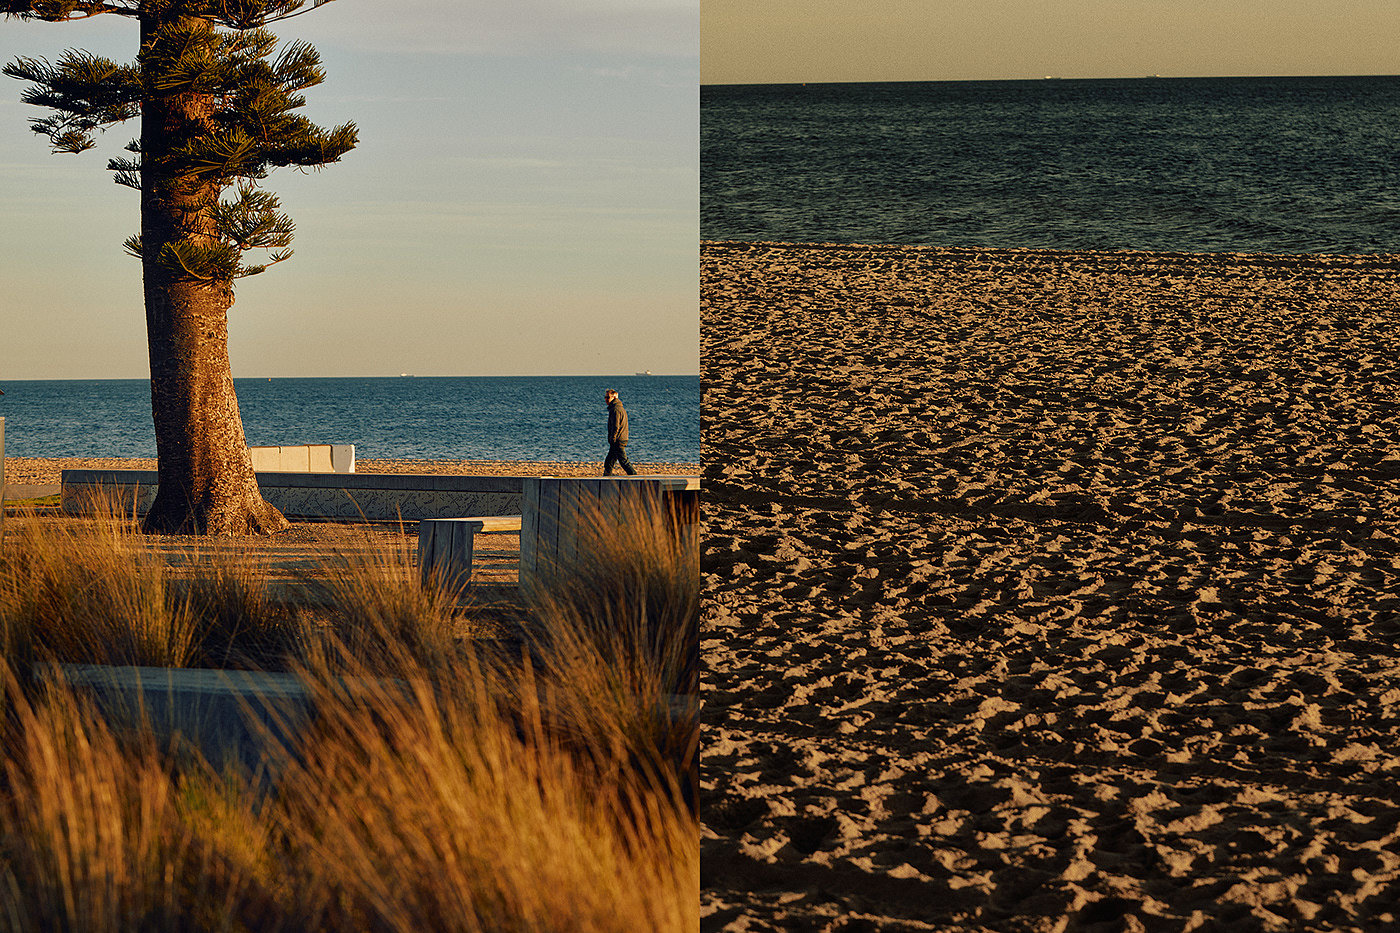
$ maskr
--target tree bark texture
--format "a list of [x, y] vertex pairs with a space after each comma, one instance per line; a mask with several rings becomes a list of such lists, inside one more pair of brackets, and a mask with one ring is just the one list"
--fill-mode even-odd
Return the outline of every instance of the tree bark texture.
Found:
[[[142, 110], [142, 260], [159, 490], [144, 525], [148, 532], [224, 535], [269, 534], [289, 527], [281, 513], [262, 499], [247, 446], [233, 383], [228, 352], [227, 312], [233, 302], [232, 283], [204, 280], [172, 269], [159, 258], [168, 243], [207, 240], [216, 237], [209, 209], [221, 192], [216, 184], [173, 176], [168, 155], [184, 139], [203, 130], [215, 103], [208, 95], [182, 93], [149, 98]], [[143, 53], [160, 23], [142, 19]]]

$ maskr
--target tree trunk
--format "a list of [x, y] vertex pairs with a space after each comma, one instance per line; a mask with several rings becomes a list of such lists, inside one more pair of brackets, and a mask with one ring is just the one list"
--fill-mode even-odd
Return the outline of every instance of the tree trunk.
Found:
[[262, 499], [246, 444], [228, 359], [226, 303], [218, 301], [213, 289], [180, 283], [152, 282], [148, 274], [146, 288], [147, 321], [152, 387], [152, 409], [158, 456], [158, 494], [145, 520], [146, 531], [222, 535], [269, 534], [289, 527], [285, 517]]
[[[160, 259], [167, 243], [208, 240], [215, 236], [209, 209], [219, 199], [219, 187], [176, 175], [169, 154], [183, 140], [204, 130], [213, 104], [206, 95], [183, 93], [149, 98], [142, 108], [142, 259], [154, 426], [158, 459], [158, 493], [144, 524], [145, 531], [220, 535], [269, 534], [289, 527], [281, 513], [262, 499], [247, 447], [233, 384], [227, 346], [227, 312], [233, 301], [232, 283], [202, 280], [172, 269]], [[142, 53], [146, 52], [160, 23], [142, 19]]]

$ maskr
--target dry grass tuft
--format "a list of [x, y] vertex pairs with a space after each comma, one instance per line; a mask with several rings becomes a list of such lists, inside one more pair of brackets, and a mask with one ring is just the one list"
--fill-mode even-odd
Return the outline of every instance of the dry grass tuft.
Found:
[[265, 569], [223, 557], [191, 558], [195, 568], [192, 574], [171, 584], [171, 604], [184, 607], [195, 620], [196, 652], [192, 661], [199, 666], [216, 668], [277, 669], [286, 665], [288, 658], [298, 656], [305, 645], [308, 629], [307, 618], [296, 606], [272, 597]]
[[0, 795], [0, 930], [81, 930], [99, 933], [144, 929], [215, 928], [214, 873], [203, 870], [211, 852], [202, 850], [201, 841], [181, 829], [176, 787], [149, 736], [126, 736], [121, 743], [75, 695], [60, 688], [35, 701], [26, 697], [13, 677], [6, 675], [3, 688], [7, 709], [4, 793]]
[[698, 525], [680, 520], [665, 503], [642, 501], [611, 517], [593, 509], [585, 509], [575, 556], [552, 571], [545, 584], [528, 593], [535, 624], [529, 633], [541, 664], [540, 680], [549, 720], [576, 731], [581, 747], [622, 755], [694, 805], [698, 786], [699, 600]]
[[227, 555], [202, 555], [194, 544], [173, 553], [157, 555], [143, 545], [138, 526], [128, 519], [109, 516], [61, 523], [16, 522], [0, 557], [0, 647], [7, 657], [35, 657], [67, 663], [192, 667], [268, 668], [282, 666], [302, 648], [306, 626], [292, 606], [271, 597], [265, 572]]
[[411, 658], [415, 667], [432, 669], [451, 662], [458, 655], [460, 639], [471, 627], [458, 613], [454, 594], [442, 588], [420, 586], [409, 548], [401, 544], [388, 552], [337, 553], [308, 582], [315, 602], [332, 610], [325, 615], [325, 627], [304, 639], [302, 657], [309, 663], [334, 666], [344, 663], [374, 671], [402, 667], [404, 657]]
[[[281, 798], [311, 879], [329, 893], [327, 924], [334, 929], [419, 930], [676, 930], [698, 928], [698, 827], [689, 813], [641, 790], [641, 777], [618, 762], [600, 772], [595, 761], [557, 743], [541, 722], [539, 709], [512, 706], [517, 691], [470, 660], [459, 662], [454, 679], [412, 678], [414, 660], [400, 655], [396, 680], [311, 676], [318, 692], [319, 724]], [[639, 798], [651, 802], [644, 814], [634, 804]]]
[[196, 651], [196, 622], [187, 602], [173, 598], [165, 566], [159, 559], [133, 546], [130, 528], [123, 521], [105, 518], [84, 522], [42, 526], [35, 523], [17, 523], [0, 558], [0, 626], [15, 638], [27, 639], [38, 653], [74, 663], [102, 663], [183, 667], [190, 664]]

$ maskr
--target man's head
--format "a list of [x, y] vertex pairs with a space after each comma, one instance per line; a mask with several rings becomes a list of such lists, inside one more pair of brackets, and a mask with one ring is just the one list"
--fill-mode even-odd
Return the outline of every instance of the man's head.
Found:
[[606, 403], [610, 403], [617, 399], [618, 393], [613, 389], [609, 389], [605, 391], [604, 399]]

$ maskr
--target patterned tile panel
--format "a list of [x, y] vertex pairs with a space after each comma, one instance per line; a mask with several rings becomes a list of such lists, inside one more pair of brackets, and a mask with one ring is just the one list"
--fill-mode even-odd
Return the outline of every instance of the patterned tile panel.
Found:
[[431, 518], [520, 514], [521, 495], [507, 493], [424, 490], [325, 489], [263, 486], [262, 491], [265, 499], [289, 517], [361, 519], [379, 521], [403, 519], [409, 521]]
[[[520, 515], [522, 504], [522, 478], [391, 474], [327, 474], [259, 473], [259, 484], [265, 499], [291, 518], [325, 518], [384, 521], [473, 516]], [[81, 514], [89, 510], [95, 489], [103, 496], [117, 496], [124, 511], [146, 512], [155, 498], [157, 474], [153, 471], [64, 470], [61, 504], [67, 514]]]

